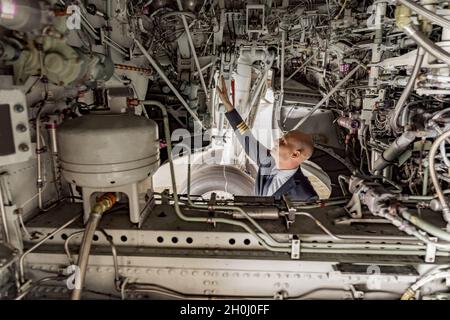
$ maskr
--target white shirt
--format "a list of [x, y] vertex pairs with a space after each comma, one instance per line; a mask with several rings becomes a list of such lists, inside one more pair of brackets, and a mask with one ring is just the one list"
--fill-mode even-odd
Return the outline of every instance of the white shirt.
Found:
[[268, 188], [267, 195], [267, 196], [271, 196], [272, 195], [283, 185], [297, 172], [299, 168], [282, 170], [280, 169], [273, 168], [271, 172], [274, 176]]

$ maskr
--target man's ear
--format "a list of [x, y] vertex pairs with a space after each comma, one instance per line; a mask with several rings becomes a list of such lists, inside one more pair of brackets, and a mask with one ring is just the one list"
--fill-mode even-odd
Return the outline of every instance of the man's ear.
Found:
[[297, 159], [301, 158], [302, 156], [302, 154], [300, 150], [296, 150], [291, 154], [292, 158]]

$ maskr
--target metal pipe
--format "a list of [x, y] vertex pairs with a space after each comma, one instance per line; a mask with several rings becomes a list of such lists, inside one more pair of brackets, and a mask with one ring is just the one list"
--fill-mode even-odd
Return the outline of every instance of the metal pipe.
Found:
[[[182, 14], [181, 17], [185, 30], [187, 37], [191, 50], [192, 55], [194, 59], [201, 83], [207, 99], [209, 99], [208, 89], [207, 89], [201, 69], [201, 67], [197, 56], [196, 51], [189, 28], [186, 18], [184, 14]], [[178, 6], [180, 11], [183, 11], [183, 8], [181, 0], [177, 0]]]
[[448, 224], [447, 225], [447, 229], [450, 229], [450, 208], [448, 204], [438, 180], [435, 165], [435, 160], [436, 154], [441, 143], [445, 140], [450, 137], [450, 129], [438, 137], [433, 143], [430, 149], [429, 154], [429, 171], [432, 182], [435, 188], [436, 193], [440, 202], [441, 202], [443, 215], [445, 220]]
[[302, 69], [314, 58], [314, 55], [311, 56], [299, 67], [284, 81], [286, 82], [288, 81]]
[[3, 196], [3, 192], [0, 184], [0, 206], [2, 225], [3, 239], [5, 243], [10, 243], [10, 239], [9, 230], [7, 222], [5, 206]]
[[[172, 155], [171, 137], [169, 127], [168, 115], [166, 107], [158, 101], [146, 100], [140, 102], [144, 105], [150, 105], [158, 107], [161, 111], [163, 115], [164, 131], [167, 144], [167, 149], [171, 178], [175, 212], [180, 219], [184, 221], [189, 222], [212, 223], [212, 224], [221, 223], [237, 226], [242, 228], [261, 241], [261, 244], [267, 249], [271, 251], [290, 253], [290, 244], [286, 243], [283, 248], [272, 246], [266, 243], [266, 239], [265, 239], [259, 235], [246, 224], [242, 222], [223, 218], [191, 217], [184, 215], [180, 207], [176, 183], [175, 173]], [[216, 206], [215, 209], [222, 210], [234, 210], [246, 215], [246, 213], [241, 209], [236, 207]], [[208, 205], [200, 207], [203, 209], [208, 209]], [[246, 216], [251, 221], [255, 221], [250, 217]]]
[[440, 151], [442, 159], [447, 167], [450, 167], [450, 160], [447, 156], [446, 149], [445, 144], [446, 146], [446, 141], [443, 141], [440, 145]]
[[384, 169], [392, 163], [396, 159], [403, 154], [410, 145], [416, 138], [416, 133], [412, 131], [406, 131], [391, 144], [380, 156], [375, 162], [373, 167], [373, 171], [380, 171]]
[[44, 243], [50, 238], [73, 223], [81, 217], [81, 215], [79, 215], [73, 218], [72, 218], [67, 222], [60, 227], [48, 234], [42, 239], [29, 249], [23, 253], [22, 254], [19, 259], [19, 272], [20, 282], [23, 283], [25, 282], [24, 269], [24, 263], [25, 257], [39, 247]]
[[43, 201], [42, 192], [43, 194], [44, 181], [42, 175], [42, 166], [41, 153], [43, 152], [41, 142], [41, 124], [40, 119], [44, 106], [41, 106], [36, 118], [36, 148], [37, 170], [37, 177], [38, 199], [38, 206], [40, 210], [43, 210]]
[[282, 103], [284, 92], [284, 81], [285, 65], [284, 67], [285, 61], [285, 47], [286, 35], [286, 31], [282, 29], [281, 49], [281, 68], [280, 87], [281, 101]]
[[[109, 243], [111, 247], [112, 254], [115, 273], [115, 281], [119, 281], [120, 278], [119, 273], [119, 269], [117, 255], [117, 249], [110, 235], [107, 234], [105, 230], [101, 229], [100, 228], [100, 232], [104, 235], [106, 239]], [[74, 262], [73, 258], [70, 251], [69, 246], [70, 240], [76, 236], [82, 233], [84, 233], [84, 230], [79, 231], [75, 232], [68, 236], [64, 243], [64, 250], [68, 258], [70, 264], [73, 264]]]
[[[257, 86], [255, 91], [251, 99], [250, 105], [250, 109], [254, 107], [257, 101], [256, 101], [260, 94], [262, 90], [267, 79], [268, 74], [268, 70], [266, 70], [265, 69], [264, 74], [261, 79]], [[251, 109], [249, 111], [249, 115], [251, 110]]]
[[343, 240], [343, 239], [335, 235], [329, 230], [317, 219], [312, 215], [310, 213], [304, 212], [295, 212], [295, 215], [305, 216], [309, 218], [323, 231], [332, 238], [336, 240]]
[[406, 211], [405, 210], [402, 214], [403, 218], [404, 218], [421, 229], [434, 236], [442, 240], [450, 242], [450, 233], [443, 230], [423, 220], [418, 217], [413, 215]]
[[198, 117], [195, 112], [191, 109], [189, 105], [174, 86], [157, 63], [142, 45], [137, 39], [133, 39], [143, 54], [147, 59], [160, 76], [166, 83], [171, 90], [190, 114], [193, 118], [196, 121], [200, 124], [201, 128], [204, 128], [203, 124]]
[[450, 28], [450, 21], [443, 17], [438, 15], [437, 14], [410, 0], [398, 0], [398, 2], [404, 5], [417, 13], [422, 16], [426, 18], [432, 22], [445, 28]]
[[343, 79], [339, 81], [333, 89], [314, 106], [307, 115], [306, 115], [294, 126], [292, 130], [296, 130], [317, 110], [345, 83], [357, 72], [361, 66], [363, 65], [359, 64], [353, 68]]
[[399, 130], [398, 123], [398, 119], [403, 110], [403, 106], [410, 95], [414, 86], [416, 80], [419, 74], [425, 53], [424, 49], [420, 47], [417, 49], [417, 53], [413, 69], [408, 81], [394, 109], [393, 115], [390, 120], [392, 129], [396, 132], [400, 131]]
[[432, 41], [414, 26], [411, 23], [403, 27], [403, 31], [409, 36], [421, 47], [430, 54], [435, 57], [441, 60], [446, 64], [450, 65], [450, 54]]

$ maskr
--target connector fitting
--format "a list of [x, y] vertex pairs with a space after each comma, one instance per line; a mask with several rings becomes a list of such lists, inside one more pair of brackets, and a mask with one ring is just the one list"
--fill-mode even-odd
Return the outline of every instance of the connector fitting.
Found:
[[396, 24], [398, 28], [402, 29], [411, 23], [411, 9], [403, 5], [399, 5], [398, 7], [397, 5], [395, 12]]

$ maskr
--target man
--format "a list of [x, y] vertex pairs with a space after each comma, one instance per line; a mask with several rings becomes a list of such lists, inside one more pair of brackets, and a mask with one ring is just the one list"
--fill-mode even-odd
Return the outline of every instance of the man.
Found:
[[228, 91], [223, 77], [221, 77], [221, 88], [217, 87], [219, 95], [227, 111], [225, 115], [233, 128], [238, 139], [248, 156], [257, 164], [259, 169], [256, 180], [255, 193], [258, 196], [269, 196], [280, 197], [284, 195], [289, 196], [291, 200], [304, 201], [318, 199], [318, 196], [308, 179], [303, 174], [300, 166], [303, 162], [311, 157], [314, 147], [313, 141], [311, 136], [297, 130], [289, 132], [275, 142], [275, 146], [270, 151], [255, 139], [250, 130], [230, 101]]

